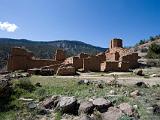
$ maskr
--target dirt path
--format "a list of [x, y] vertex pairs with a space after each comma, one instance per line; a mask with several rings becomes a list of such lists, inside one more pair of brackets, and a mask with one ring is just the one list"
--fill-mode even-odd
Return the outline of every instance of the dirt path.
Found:
[[[154, 77], [148, 78], [141, 77], [137, 77], [133, 76], [135, 77], [120, 77], [118, 78], [118, 82], [122, 84], [128, 84], [132, 85], [138, 82], [142, 81], [149, 84], [150, 85], [160, 84], [160, 78], [156, 77], [158, 78]], [[111, 76], [97, 76], [87, 75], [89, 76], [85, 75], [87, 76], [56, 76], [56, 78], [61, 78], [68, 79], [66, 78], [77, 79], [81, 79], [96, 80], [101, 80], [108, 81], [113, 79], [113, 77]]]

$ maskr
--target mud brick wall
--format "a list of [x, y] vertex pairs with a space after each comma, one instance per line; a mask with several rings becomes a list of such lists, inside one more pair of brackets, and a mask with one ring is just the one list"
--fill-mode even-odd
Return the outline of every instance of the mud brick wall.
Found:
[[113, 61], [118, 61], [120, 57], [119, 53], [117, 52], [109, 52], [111, 53], [106, 53], [106, 60]]
[[110, 49], [118, 47], [122, 48], [123, 47], [122, 40], [120, 39], [116, 39], [116, 38], [112, 40], [111, 39], [110, 48]]
[[130, 68], [134, 68], [138, 66], [138, 60], [139, 58], [138, 53], [134, 53], [130, 54], [123, 56], [120, 58], [122, 62], [123, 61], [128, 61], [129, 63]]
[[107, 61], [106, 60], [106, 56], [104, 52], [102, 53], [100, 53], [96, 55], [100, 61], [101, 62]]
[[47, 59], [41, 59], [37, 60], [30, 60], [29, 63], [28, 69], [33, 68], [39, 68], [45, 66], [53, 65], [61, 63], [60, 61], [51, 60]]
[[9, 56], [8, 65], [7, 64], [8, 68], [8, 71], [23, 70], [25, 70], [33, 68], [39, 68], [45, 66], [57, 64], [62, 63], [62, 61], [57, 61], [50, 59], [33, 59], [34, 56], [32, 55], [34, 54], [29, 51], [23, 48], [13, 48], [11, 52], [11, 55]]
[[128, 62], [119, 62], [119, 70], [121, 71], [125, 71], [123, 72], [129, 71], [130, 65], [130, 63]]
[[105, 64], [106, 64], [106, 68], [105, 71], [119, 71], [119, 65], [118, 67], [119, 63], [118, 61], [106, 61]]
[[94, 71], [92, 72], [96, 71], [100, 71], [100, 61], [97, 56], [91, 56], [93, 57], [85, 58], [83, 61], [83, 70], [86, 71]]
[[77, 56], [73, 57], [71, 57], [66, 59], [65, 62], [65, 64], [73, 64], [73, 66], [74, 66], [76, 70], [82, 68], [83, 68], [83, 58], [81, 58]]
[[64, 61], [66, 59], [64, 51], [60, 49], [58, 49], [57, 51], [56, 49], [55, 57], [55, 61]]
[[77, 56], [80, 58], [89, 58], [87, 57], [91, 56], [86, 53], [81, 53]]

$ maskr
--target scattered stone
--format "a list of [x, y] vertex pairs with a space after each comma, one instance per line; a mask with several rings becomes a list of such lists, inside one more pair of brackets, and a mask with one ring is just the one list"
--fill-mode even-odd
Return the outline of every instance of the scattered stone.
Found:
[[80, 118], [79, 120], [93, 120], [90, 116], [83, 114]]
[[110, 107], [107, 112], [103, 113], [102, 116], [102, 120], [117, 120], [124, 115], [122, 111], [119, 109], [115, 107]]
[[38, 82], [34, 85], [37, 87], [42, 87], [42, 85]]
[[28, 108], [31, 109], [33, 109], [37, 107], [37, 104], [34, 102], [29, 102], [28, 104]]
[[41, 106], [47, 109], [55, 108], [57, 105], [59, 100], [59, 96], [54, 96], [47, 98], [39, 104], [41, 105]]
[[78, 83], [79, 85], [84, 84], [84, 80], [79, 80]]
[[151, 77], [160, 77], [160, 74], [153, 74], [151, 75], [149, 76]]
[[84, 81], [84, 85], [85, 84], [89, 85], [90, 83], [90, 81], [85, 79]]
[[111, 95], [115, 95], [115, 91], [114, 90], [110, 90], [109, 93]]
[[37, 114], [41, 115], [45, 115], [50, 113], [49, 110], [48, 110], [44, 108], [40, 108], [37, 110]]
[[136, 97], [140, 95], [140, 94], [139, 90], [136, 90], [130, 93], [131, 98], [132, 97]]
[[124, 113], [129, 116], [132, 116], [134, 114], [133, 111], [133, 107], [127, 103], [122, 103], [118, 106], [119, 108], [120, 109], [121, 109], [123, 113]]
[[54, 69], [41, 69], [40, 71], [40, 75], [45, 76], [50, 76], [54, 75]]
[[103, 98], [98, 98], [94, 100], [93, 99], [93, 103], [98, 111], [102, 112], [106, 112], [109, 107], [111, 106], [111, 102], [110, 101]]
[[156, 114], [160, 114], [160, 105], [159, 107], [156, 103], [154, 106], [153, 104], [153, 113]]
[[79, 113], [83, 113], [90, 114], [93, 112], [94, 106], [92, 102], [85, 101], [81, 103], [79, 109]]
[[143, 71], [144, 70], [137, 70], [136, 72], [135, 70], [135, 74], [140, 76], [144, 76]]
[[97, 86], [95, 87], [103, 89], [103, 84], [101, 83], [99, 83], [95, 85]]
[[61, 75], [63, 76], [68, 75], [66, 76], [71, 75], [72, 76], [76, 74], [76, 70], [75, 67], [71, 66], [61, 66], [63, 67], [59, 67], [57, 71], [56, 75]]
[[64, 113], [71, 113], [76, 114], [78, 110], [77, 105], [78, 107], [77, 103], [77, 99], [74, 97], [61, 97], [58, 106], [59, 104], [60, 110]]
[[135, 85], [139, 87], [143, 87], [147, 88], [148, 86], [147, 87], [146, 83], [142, 82], [137, 82]]

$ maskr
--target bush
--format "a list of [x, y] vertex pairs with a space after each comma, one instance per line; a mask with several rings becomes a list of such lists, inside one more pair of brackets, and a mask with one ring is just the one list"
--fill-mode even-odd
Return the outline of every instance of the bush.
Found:
[[149, 58], [156, 59], [160, 58], [160, 45], [158, 45], [154, 43], [152, 44], [151, 44], [148, 50], [147, 55], [146, 57]]
[[19, 79], [17, 84], [16, 82], [16, 86], [20, 88], [28, 91], [31, 92], [36, 89], [35, 88], [35, 87], [31, 82], [29, 78], [22, 78], [24, 79]]

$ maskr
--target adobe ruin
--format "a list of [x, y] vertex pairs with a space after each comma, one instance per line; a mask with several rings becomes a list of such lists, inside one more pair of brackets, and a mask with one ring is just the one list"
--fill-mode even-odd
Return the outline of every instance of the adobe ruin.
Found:
[[9, 56], [8, 63], [8, 71], [22, 70], [26, 70], [35, 68], [48, 69], [53, 69], [55, 74], [62, 75], [66, 75], [71, 73], [75, 73], [78, 69], [80, 69], [86, 72], [89, 71], [95, 71], [99, 72], [100, 71], [104, 72], [111, 71], [128, 71], [133, 68], [138, 67], [138, 60], [139, 58], [138, 53], [131, 52], [129, 49], [123, 48], [123, 44], [121, 39], [113, 39], [110, 44], [110, 48], [105, 51], [106, 52], [99, 53], [96, 55], [89, 55], [85, 53], [80, 53], [79, 55], [66, 58], [63, 50], [57, 50], [55, 55], [53, 58], [55, 59], [38, 59], [34, 57], [33, 53], [23, 48], [19, 48], [19, 47], [12, 48], [11, 55]]

